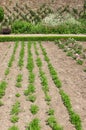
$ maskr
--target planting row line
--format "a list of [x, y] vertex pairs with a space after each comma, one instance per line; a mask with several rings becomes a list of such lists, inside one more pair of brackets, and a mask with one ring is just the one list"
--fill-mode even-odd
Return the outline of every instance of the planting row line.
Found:
[[[33, 54], [32, 56], [31, 47], [32, 44], [30, 42], [27, 44], [28, 48], [28, 56], [27, 63], [27, 67], [29, 74], [28, 80], [30, 81], [28, 81], [29, 83], [27, 90], [24, 91], [24, 93], [27, 97], [27, 101], [28, 100], [32, 102], [32, 105], [30, 107], [30, 112], [34, 115], [35, 115], [36, 115], [39, 110], [39, 107], [35, 104], [34, 103], [36, 100], [36, 96], [34, 94], [36, 89], [34, 84], [35, 80], [35, 75], [33, 71], [34, 67]], [[33, 115], [33, 119], [32, 120], [28, 125], [26, 129], [27, 130], [31, 129], [32, 130], [36, 130], [34, 129], [40, 130], [41, 126], [40, 128], [40, 122], [38, 118], [34, 118], [34, 117]]]
[[52, 79], [54, 82], [57, 88], [58, 86], [59, 90], [59, 93], [61, 96], [63, 102], [68, 111], [71, 123], [75, 126], [76, 130], [82, 130], [82, 126], [80, 116], [75, 112], [74, 111], [72, 106], [71, 103], [69, 96], [61, 89], [62, 85], [61, 80], [60, 80], [56, 71], [50, 62], [50, 60], [47, 55], [47, 53], [45, 49], [42, 45], [41, 43], [40, 46], [40, 47], [44, 56], [44, 60], [47, 62], [50, 73], [52, 77]]
[[34, 43], [35, 54], [37, 55], [36, 63], [39, 69], [39, 74], [42, 86], [42, 90], [44, 91], [45, 96], [45, 100], [49, 106], [49, 110], [47, 111], [48, 117], [47, 121], [46, 119], [48, 125], [53, 129], [51, 130], [63, 130], [63, 128], [58, 124], [54, 115], [54, 110], [50, 107], [51, 97], [49, 94], [49, 92], [48, 81], [45, 73], [42, 69], [42, 65], [43, 66], [41, 58], [40, 59], [39, 54], [37, 50], [36, 43]]
[[[10, 67], [11, 67], [13, 62], [15, 58], [15, 54], [18, 47], [18, 42], [16, 42], [14, 46], [13, 52], [8, 63], [8, 67], [5, 71], [5, 76], [6, 76], [8, 75], [10, 71]], [[7, 82], [4, 80], [0, 82], [0, 99], [4, 96], [5, 95], [5, 91], [7, 86]], [[0, 105], [1, 107], [3, 104], [3, 102], [0, 100]], [[5, 78], [6, 78], [6, 77], [5, 77]]]

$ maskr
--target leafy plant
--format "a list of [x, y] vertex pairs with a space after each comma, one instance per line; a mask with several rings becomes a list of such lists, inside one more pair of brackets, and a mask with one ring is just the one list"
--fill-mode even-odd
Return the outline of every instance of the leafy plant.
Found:
[[4, 104], [0, 99], [0, 106], [3, 106]]
[[47, 113], [49, 114], [47, 115], [54, 115], [54, 110], [53, 109], [49, 109]]
[[18, 127], [14, 125], [15, 126], [11, 126], [8, 130], [19, 130], [19, 128]]
[[34, 102], [35, 102], [36, 98], [36, 96], [34, 95], [29, 95], [28, 98], [29, 101]]
[[25, 96], [29, 96], [28, 95], [35, 92], [35, 86], [33, 84], [29, 84], [28, 89], [24, 91]]
[[21, 43], [21, 48], [20, 52], [19, 56], [20, 55], [19, 59], [18, 64], [21, 70], [24, 64], [23, 57], [24, 59], [24, 42]]
[[16, 87], [21, 88], [22, 86], [23, 85], [19, 82], [17, 82], [16, 85]]
[[82, 65], [83, 64], [83, 60], [78, 59], [77, 62], [77, 64]]
[[8, 75], [10, 70], [9, 69], [8, 67], [5, 71], [5, 75]]
[[17, 78], [17, 82], [21, 82], [22, 80], [22, 74], [18, 74]]
[[27, 127], [26, 130], [41, 130], [40, 124], [39, 123], [40, 121], [38, 120], [40, 119], [34, 118]]
[[71, 104], [69, 96], [62, 90], [60, 90], [61, 97], [64, 103], [64, 104], [66, 107], [69, 113], [71, 123], [75, 125], [76, 130], [82, 130], [82, 126], [80, 116], [76, 113], [74, 112]]
[[47, 121], [48, 125], [54, 130], [63, 130], [63, 129], [59, 124], [58, 125], [54, 116], [50, 116]]
[[19, 118], [17, 115], [13, 115], [10, 120], [11, 120], [12, 123], [14, 123], [18, 122]]
[[0, 22], [2, 22], [4, 18], [4, 11], [3, 7], [0, 7]]
[[14, 96], [18, 97], [22, 96], [18, 93]]
[[39, 109], [37, 105], [31, 105], [31, 106], [30, 110], [32, 114], [36, 114], [37, 113]]
[[35, 79], [35, 74], [31, 72], [30, 71], [29, 78], [29, 83], [34, 83]]
[[5, 90], [7, 86], [7, 83], [5, 81], [1, 81], [0, 84], [0, 98], [2, 98], [5, 94]]
[[20, 111], [20, 104], [17, 100], [16, 102], [13, 106], [11, 111], [11, 115], [18, 115], [18, 114]]

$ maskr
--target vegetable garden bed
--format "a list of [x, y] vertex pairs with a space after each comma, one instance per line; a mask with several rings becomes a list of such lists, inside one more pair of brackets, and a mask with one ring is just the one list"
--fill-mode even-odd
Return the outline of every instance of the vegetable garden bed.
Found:
[[[0, 36], [0, 41], [5, 41], [0, 43], [0, 64], [1, 62], [0, 69], [0, 129], [3, 130], [85, 130], [86, 126], [86, 86], [86, 75], [85, 71], [83, 71], [86, 66], [86, 59], [84, 59], [84, 64], [80, 65], [75, 62], [71, 57], [66, 56], [65, 52], [63, 52], [61, 46], [56, 46], [59, 45], [52, 42], [46, 40], [53, 40], [53, 38], [64, 38], [64, 36], [38, 36], [36, 40], [44, 40], [44, 42], [36, 41], [30, 41], [31, 40], [35, 40], [35, 36], [13, 36], [9, 36]], [[86, 47], [85, 42], [78, 41], [77, 44], [79, 44], [85, 49]], [[86, 39], [85, 35], [80, 37], [76, 36], [70, 36], [75, 37], [82, 39]], [[13, 42], [4, 42], [7, 41], [15, 41], [15, 39], [19, 41]], [[59, 43], [58, 41], [55, 43]], [[65, 37], [68, 38], [68, 36]], [[28, 38], [29, 37], [29, 41]]]

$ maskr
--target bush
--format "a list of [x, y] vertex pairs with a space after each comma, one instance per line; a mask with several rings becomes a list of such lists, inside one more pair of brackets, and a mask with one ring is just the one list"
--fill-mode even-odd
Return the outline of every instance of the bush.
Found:
[[18, 33], [16, 34], [21, 33], [25, 33], [26, 34], [31, 32], [31, 23], [30, 23], [23, 21], [18, 20], [16, 21], [12, 24], [12, 33]]
[[4, 18], [4, 10], [1, 6], [0, 8], [0, 22], [2, 22]]

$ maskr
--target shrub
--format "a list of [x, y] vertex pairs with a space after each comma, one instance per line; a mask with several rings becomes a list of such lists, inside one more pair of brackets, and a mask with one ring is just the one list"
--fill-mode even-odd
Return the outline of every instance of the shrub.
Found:
[[0, 22], [2, 22], [4, 18], [4, 10], [1, 6], [0, 8]]
[[12, 33], [18, 33], [16, 34], [21, 33], [30, 33], [31, 31], [31, 24], [27, 22], [18, 20], [14, 22], [13, 21], [12, 28]]

